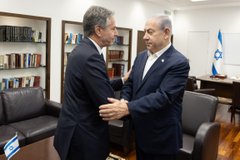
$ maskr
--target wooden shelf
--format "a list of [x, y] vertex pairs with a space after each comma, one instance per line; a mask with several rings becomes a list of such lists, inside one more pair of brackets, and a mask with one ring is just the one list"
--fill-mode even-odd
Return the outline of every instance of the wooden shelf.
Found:
[[[106, 59], [106, 65], [108, 69], [111, 68], [115, 68], [114, 71], [114, 77], [117, 77], [125, 75], [128, 70], [130, 69], [131, 65], [131, 56], [132, 38], [132, 29], [128, 28], [117, 27], [117, 30], [119, 34], [121, 40], [120, 44], [115, 43], [107, 48]], [[114, 56], [114, 58], [110, 59], [111, 56]], [[119, 51], [119, 55], [116, 55], [118, 53]], [[118, 65], [120, 66], [115, 66]], [[113, 53], [114, 55], [112, 55]], [[118, 58], [120, 59], [117, 59]], [[122, 75], [119, 75], [120, 74]]]
[[45, 94], [48, 99], [50, 98], [50, 59], [51, 33], [51, 18], [45, 17], [36, 16], [19, 14], [14, 13], [0, 12], [0, 25], [12, 26], [23, 27], [28, 26], [26, 27], [31, 27], [42, 32], [42, 42], [22, 41], [0, 41], [1, 49], [4, 50], [4, 54], [1, 50], [0, 55], [7, 54], [16, 53], [20, 54], [21, 53], [31, 53], [38, 52], [40, 46], [36, 47], [35, 45], [41, 44], [39, 45], [45, 45], [40, 47], [42, 52], [41, 52], [43, 64], [44, 65], [40, 67], [18, 68], [0, 69], [0, 79], [9, 77], [9, 73], [11, 70], [11, 75], [12, 77], [16, 76], [14, 74], [20, 75], [26, 71], [24, 70], [28, 70], [29, 73], [25, 73], [30, 75], [30, 76], [34, 75], [36, 70], [40, 70], [38, 69], [44, 67], [46, 69], [40, 73], [42, 74], [37, 76], [43, 76], [41, 79], [42, 83], [41, 87], [45, 89]]
[[82, 23], [80, 22], [73, 21], [69, 21], [63, 20], [62, 23], [62, 54], [61, 71], [61, 102], [63, 102], [64, 88], [64, 82], [65, 70], [67, 63], [67, 59], [66, 52], [68, 52], [70, 53], [73, 48], [79, 44], [71, 44], [65, 43], [65, 33], [83, 33]]

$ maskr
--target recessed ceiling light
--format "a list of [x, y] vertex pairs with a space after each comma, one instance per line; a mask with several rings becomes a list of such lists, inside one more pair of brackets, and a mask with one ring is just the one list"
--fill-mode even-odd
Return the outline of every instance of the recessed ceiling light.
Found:
[[207, 1], [209, 0], [189, 0], [192, 2], [198, 2]]

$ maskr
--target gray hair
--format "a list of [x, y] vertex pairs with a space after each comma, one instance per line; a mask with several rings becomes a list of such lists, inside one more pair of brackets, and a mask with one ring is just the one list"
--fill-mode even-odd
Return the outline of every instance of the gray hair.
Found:
[[158, 22], [160, 29], [160, 30], [164, 30], [165, 28], [169, 28], [172, 33], [172, 23], [169, 17], [167, 16], [157, 16], [159, 17], [155, 17], [158, 21]]
[[95, 33], [95, 26], [98, 25], [103, 28], [105, 28], [107, 26], [107, 22], [108, 18], [114, 15], [115, 14], [111, 11], [105, 8], [98, 6], [91, 6], [86, 12], [84, 15], [83, 20], [83, 24], [84, 36], [89, 36]]

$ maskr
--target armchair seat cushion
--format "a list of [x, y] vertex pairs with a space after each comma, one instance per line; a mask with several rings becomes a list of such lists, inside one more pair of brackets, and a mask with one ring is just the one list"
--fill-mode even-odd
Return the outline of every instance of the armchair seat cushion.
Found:
[[196, 138], [187, 134], [183, 134], [183, 147], [179, 150], [180, 154], [177, 155], [182, 157], [181, 158], [179, 157], [181, 159], [187, 160], [191, 160], [192, 159], [191, 156], [193, 151], [194, 139]]
[[[23, 134], [16, 129], [8, 125], [0, 125], [0, 148], [3, 148], [4, 146], [16, 133], [17, 132], [19, 143], [20, 146], [24, 146], [25, 144], [25, 138]], [[0, 150], [0, 154], [4, 153], [3, 152], [3, 150]]]
[[50, 116], [46, 115], [42, 116], [41, 116], [27, 120], [17, 122], [10, 124], [13, 127], [17, 129], [22, 131], [22, 132], [26, 138], [26, 143], [29, 144], [37, 141], [42, 139], [46, 137], [49, 137], [54, 134], [57, 124], [57, 117]]

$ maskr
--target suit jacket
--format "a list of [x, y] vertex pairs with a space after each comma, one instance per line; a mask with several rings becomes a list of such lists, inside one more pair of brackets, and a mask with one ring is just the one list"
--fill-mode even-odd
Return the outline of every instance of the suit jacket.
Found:
[[121, 97], [129, 101], [128, 105], [130, 114], [133, 120], [135, 130], [136, 142], [137, 147], [146, 153], [155, 154], [175, 154], [182, 145], [181, 113], [182, 111], [182, 98], [190, 67], [187, 59], [172, 46], [161, 55], [150, 68], [142, 81], [142, 77], [145, 64], [148, 56], [146, 50], [139, 54], [135, 60], [130, 77], [123, 87]]
[[122, 85], [122, 80], [117, 80], [110, 82], [107, 73], [105, 62], [92, 42], [88, 38], [84, 38], [81, 42], [72, 52], [69, 56], [65, 75], [64, 92], [64, 100], [63, 105], [54, 139], [54, 145], [62, 160], [65, 160], [68, 154], [69, 148], [71, 143], [75, 143], [79, 146], [75, 150], [79, 151], [79, 157], [76, 159], [83, 160], [90, 160], [92, 159], [105, 160], [109, 153], [109, 136], [108, 123], [102, 120], [102, 119], [99, 115], [99, 106], [108, 103], [107, 97], [114, 97], [114, 92], [112, 86], [116, 89], [119, 89]]

